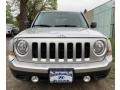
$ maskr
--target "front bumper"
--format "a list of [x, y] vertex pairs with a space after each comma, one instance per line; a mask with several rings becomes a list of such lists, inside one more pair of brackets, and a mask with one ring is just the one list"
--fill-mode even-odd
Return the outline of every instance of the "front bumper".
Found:
[[12, 70], [26, 72], [39, 73], [43, 74], [47, 74], [49, 69], [52, 68], [59, 68], [63, 69], [61, 68], [66, 69], [64, 68], [71, 69], [71, 67], [74, 71], [74, 73], [78, 73], [91, 72], [101, 71], [110, 69], [112, 62], [112, 55], [108, 55], [110, 56], [107, 56], [104, 58], [105, 59], [99, 62], [89, 63], [73, 64], [45, 64], [31, 63], [19, 62], [15, 57], [14, 59], [9, 61], [9, 65]]
[[[31, 77], [34, 76], [38, 76], [40, 81], [44, 80], [45, 81], [49, 81], [49, 73], [44, 74], [42, 73], [38, 73], [28, 72], [20, 71], [12, 70], [11, 68], [12, 73], [14, 76], [15, 77], [20, 80], [31, 80]], [[92, 72], [76, 73], [74, 73], [73, 81], [78, 81], [76, 80], [83, 81], [83, 77], [87, 75], [88, 77], [88, 75], [92, 78], [90, 79], [97, 80], [102, 79], [106, 77], [108, 74], [110, 70], [111, 69], [107, 69], [107, 70], [98, 71]]]

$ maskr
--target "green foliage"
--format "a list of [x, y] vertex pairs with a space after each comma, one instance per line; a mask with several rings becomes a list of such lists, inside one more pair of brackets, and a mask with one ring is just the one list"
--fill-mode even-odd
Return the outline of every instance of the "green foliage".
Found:
[[[6, 21], [7, 23], [11, 23], [17, 25], [21, 28], [21, 27], [25, 25], [20, 23], [23, 23], [20, 21], [21, 19], [20, 17], [22, 16], [20, 14], [16, 17], [17, 18], [13, 17], [12, 12], [13, 12], [11, 8], [12, 8], [13, 4], [15, 6], [14, 10], [16, 11], [20, 11], [21, 14], [21, 12], [21, 11], [25, 11], [28, 13], [24, 14], [25, 17], [27, 14], [27, 18], [30, 23], [32, 23], [32, 22], [35, 17], [37, 13], [43, 10], [56, 10], [57, 8], [57, 0], [20, 0], [22, 1], [18, 0], [13, 0], [9, 2], [7, 2], [6, 9], [6, 17], [7, 15]], [[27, 12], [24, 8], [24, 10], [21, 10], [20, 5], [21, 6], [22, 5], [24, 5], [24, 7], [27, 7]], [[23, 20], [23, 18], [22, 21], [26, 21], [27, 20]], [[25, 12], [22, 12], [23, 14]], [[17, 21], [14, 20], [17, 19]], [[12, 5], [11, 3], [12, 1]]]
[[38, 7], [40, 3], [42, 3], [43, 0], [29, 0], [27, 4], [28, 15], [28, 19], [31, 23], [37, 13], [37, 7]]
[[27, 3], [28, 15], [28, 19], [31, 23], [32, 22], [38, 12], [44, 10], [56, 10], [57, 6], [57, 0], [29, 0]]
[[56, 10], [57, 8], [57, 0], [50, 0], [50, 4], [53, 10]]
[[13, 15], [12, 13], [15, 11], [12, 7], [13, 6], [13, 2], [10, 2], [6, 1], [6, 23], [10, 24], [14, 24], [15, 26], [19, 26], [17, 24], [17, 20], [16, 19]]
[[12, 7], [10, 3], [8, 2], [7, 1], [6, 8], [6, 23], [14, 23], [14, 20], [13, 19], [11, 7]]

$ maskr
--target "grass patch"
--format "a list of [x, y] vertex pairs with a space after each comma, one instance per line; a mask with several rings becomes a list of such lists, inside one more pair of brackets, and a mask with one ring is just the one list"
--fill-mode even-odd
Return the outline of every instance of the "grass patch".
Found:
[[111, 40], [112, 48], [113, 61], [110, 73], [107, 78], [108, 79], [116, 80], [115, 79], [115, 37], [111, 38], [113, 39], [109, 39]]
[[107, 78], [107, 79], [111, 80], [109, 79], [115, 80], [115, 63], [113, 61], [112, 66], [110, 72]]

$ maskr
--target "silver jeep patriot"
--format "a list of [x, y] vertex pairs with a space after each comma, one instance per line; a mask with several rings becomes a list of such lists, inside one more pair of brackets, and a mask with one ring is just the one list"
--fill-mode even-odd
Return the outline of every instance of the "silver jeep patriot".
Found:
[[43, 11], [39, 13], [38, 13], [36, 17], [31, 25], [31, 27], [23, 31], [13, 38], [10, 42], [10, 50], [8, 58], [9, 60], [9, 66], [11, 70], [13, 75], [18, 79], [23, 80], [30, 80], [35, 83], [41, 80], [47, 80], [51, 83], [71, 83], [76, 80], [81, 80], [85, 82], [89, 82], [92, 80], [98, 80], [106, 77], [108, 74], [110, 70], [112, 61], [112, 52], [111, 43], [109, 39], [105, 36], [99, 32], [94, 29], [97, 26], [95, 22], [94, 22], [89, 25], [86, 18], [85, 17], [82, 12], [60, 11]]

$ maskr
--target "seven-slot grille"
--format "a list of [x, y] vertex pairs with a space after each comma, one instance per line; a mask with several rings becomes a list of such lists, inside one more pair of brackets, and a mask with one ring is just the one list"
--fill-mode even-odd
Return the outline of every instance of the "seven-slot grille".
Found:
[[[86, 58], [89, 59], [90, 59], [90, 43], [88, 42], [86, 42], [83, 44], [79, 42], [73, 43], [68, 43], [66, 44], [62, 42], [58, 43], [57, 44], [52, 42], [50, 43], [41, 42], [39, 45], [37, 42], [33, 42], [32, 45], [32, 58], [34, 58], [35, 60], [35, 58], [42, 61], [43, 59], [43, 62], [51, 62], [50, 60], [52, 60], [52, 62], [66, 62], [66, 61], [71, 62], [76, 61], [76, 62]], [[40, 53], [37, 52], [41, 51], [40, 52]], [[83, 47], [84, 44], [84, 49]], [[38, 59], [39, 58], [41, 59]]]

